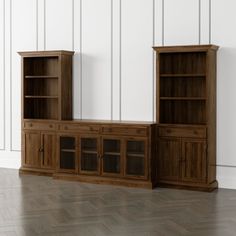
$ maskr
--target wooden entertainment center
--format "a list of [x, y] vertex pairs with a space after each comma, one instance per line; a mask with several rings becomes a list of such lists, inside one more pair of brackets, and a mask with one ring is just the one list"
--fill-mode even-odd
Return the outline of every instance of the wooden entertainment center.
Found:
[[211, 191], [217, 188], [216, 173], [216, 52], [219, 47], [212, 45], [153, 47], [157, 54], [157, 93], [156, 97], [157, 113], [156, 122], [134, 122], [90, 120], [72, 120], [72, 59], [74, 52], [66, 51], [50, 51], [20, 52], [22, 59], [22, 165], [19, 173], [27, 173], [49, 175], [56, 178], [95, 183], [104, 183], [138, 187], [153, 188], [158, 186], [182, 188]]

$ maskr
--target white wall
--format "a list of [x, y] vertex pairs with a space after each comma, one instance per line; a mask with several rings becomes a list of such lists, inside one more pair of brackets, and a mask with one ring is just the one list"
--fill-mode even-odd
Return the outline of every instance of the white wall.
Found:
[[155, 81], [154, 56], [151, 46], [157, 45], [202, 44], [212, 43], [221, 46], [218, 56], [218, 79], [217, 127], [218, 131], [217, 142], [217, 166], [218, 180], [221, 187], [236, 188], [236, 131], [236, 92], [235, 68], [236, 58], [236, 34], [234, 30], [235, 18], [234, 10], [236, 6], [236, 2], [232, 0], [226, 2], [219, 0], [81, 0], [0, 0], [0, 166], [18, 168], [20, 163], [20, 58], [16, 52], [28, 50], [52, 50], [57, 49], [72, 50], [76, 52], [74, 59], [74, 118], [138, 120], [154, 121], [155, 113]]

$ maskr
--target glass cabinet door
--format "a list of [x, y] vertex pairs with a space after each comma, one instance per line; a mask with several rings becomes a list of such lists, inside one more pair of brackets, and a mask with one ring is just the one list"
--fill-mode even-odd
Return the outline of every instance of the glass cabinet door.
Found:
[[105, 174], [120, 174], [121, 172], [121, 140], [117, 139], [104, 138], [103, 141], [102, 160], [102, 173]]
[[128, 176], [138, 178], [142, 178], [146, 177], [146, 158], [146, 144], [145, 140], [127, 140], [126, 143], [126, 152], [125, 157], [126, 155], [125, 162], [126, 162], [125, 165], [126, 165], [125, 172], [126, 176]]
[[76, 147], [75, 142], [76, 144], [76, 138], [74, 137], [60, 136], [60, 155], [59, 166], [60, 170], [64, 171], [65, 172], [75, 172], [76, 170]]
[[98, 146], [99, 148], [98, 142], [98, 138], [96, 137], [81, 137], [80, 142], [80, 172], [99, 172], [99, 163], [98, 161], [99, 153]]

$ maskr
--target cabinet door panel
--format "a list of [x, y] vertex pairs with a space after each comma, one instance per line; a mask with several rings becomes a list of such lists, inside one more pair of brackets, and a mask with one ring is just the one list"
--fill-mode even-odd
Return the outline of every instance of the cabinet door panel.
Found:
[[125, 147], [126, 145], [125, 152], [125, 173], [126, 177], [133, 178], [143, 179], [147, 179], [148, 177], [148, 166], [147, 161], [148, 163], [147, 144], [147, 140], [145, 139], [129, 139], [131, 140], [126, 140]]
[[43, 155], [42, 159], [41, 157], [42, 163], [41, 161], [42, 168], [53, 169], [55, 168], [55, 164], [56, 150], [56, 138], [55, 134], [45, 133], [43, 133], [41, 137], [42, 139], [43, 147], [43, 151], [41, 155]]
[[181, 141], [180, 139], [172, 138], [160, 138], [158, 142], [158, 175], [159, 179], [164, 180], [172, 180], [177, 181], [179, 180], [180, 170], [180, 165], [181, 145]]
[[28, 167], [36, 168], [40, 168], [41, 164], [40, 156], [39, 153], [41, 146], [41, 137], [40, 132], [24, 132], [24, 139], [23, 141], [24, 151], [23, 166]]
[[94, 137], [88, 136], [90, 137], [85, 136], [87, 137], [81, 137], [80, 140], [80, 163], [79, 165], [80, 173], [83, 173], [87, 174], [91, 173], [95, 174], [99, 174], [100, 165], [99, 160], [99, 141], [98, 137]]
[[121, 140], [110, 137], [104, 137], [102, 140], [102, 174], [105, 175], [120, 175], [121, 173]]
[[182, 163], [182, 180], [184, 181], [197, 182], [205, 182], [206, 180], [206, 161], [207, 163], [206, 156], [206, 142], [201, 140], [183, 140], [182, 145], [183, 162]]
[[60, 172], [72, 173], [76, 173], [77, 172], [77, 168], [76, 149], [76, 137], [72, 136], [68, 136], [60, 135], [59, 138], [59, 155], [58, 168]]

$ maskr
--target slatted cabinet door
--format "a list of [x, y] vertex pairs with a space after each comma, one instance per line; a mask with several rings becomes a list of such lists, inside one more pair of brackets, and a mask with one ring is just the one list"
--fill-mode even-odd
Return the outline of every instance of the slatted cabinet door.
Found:
[[163, 138], [159, 138], [158, 145], [158, 175], [160, 180], [165, 180], [178, 181], [180, 177], [180, 172], [181, 152], [181, 139], [176, 138], [172, 138], [162, 137]]
[[207, 164], [206, 151], [206, 141], [204, 140], [192, 139], [183, 139], [182, 142], [182, 179], [183, 181], [205, 183], [206, 181], [206, 168]]
[[41, 136], [40, 132], [36, 131], [24, 131], [23, 134], [23, 138], [22, 143], [24, 154], [22, 159], [24, 168], [25, 167], [34, 168], [40, 168], [41, 166], [40, 154], [41, 148]]
[[40, 152], [41, 160], [41, 167], [47, 169], [53, 169], [55, 168], [56, 152], [56, 136], [54, 133], [44, 132], [46, 133], [41, 133], [41, 154]]

